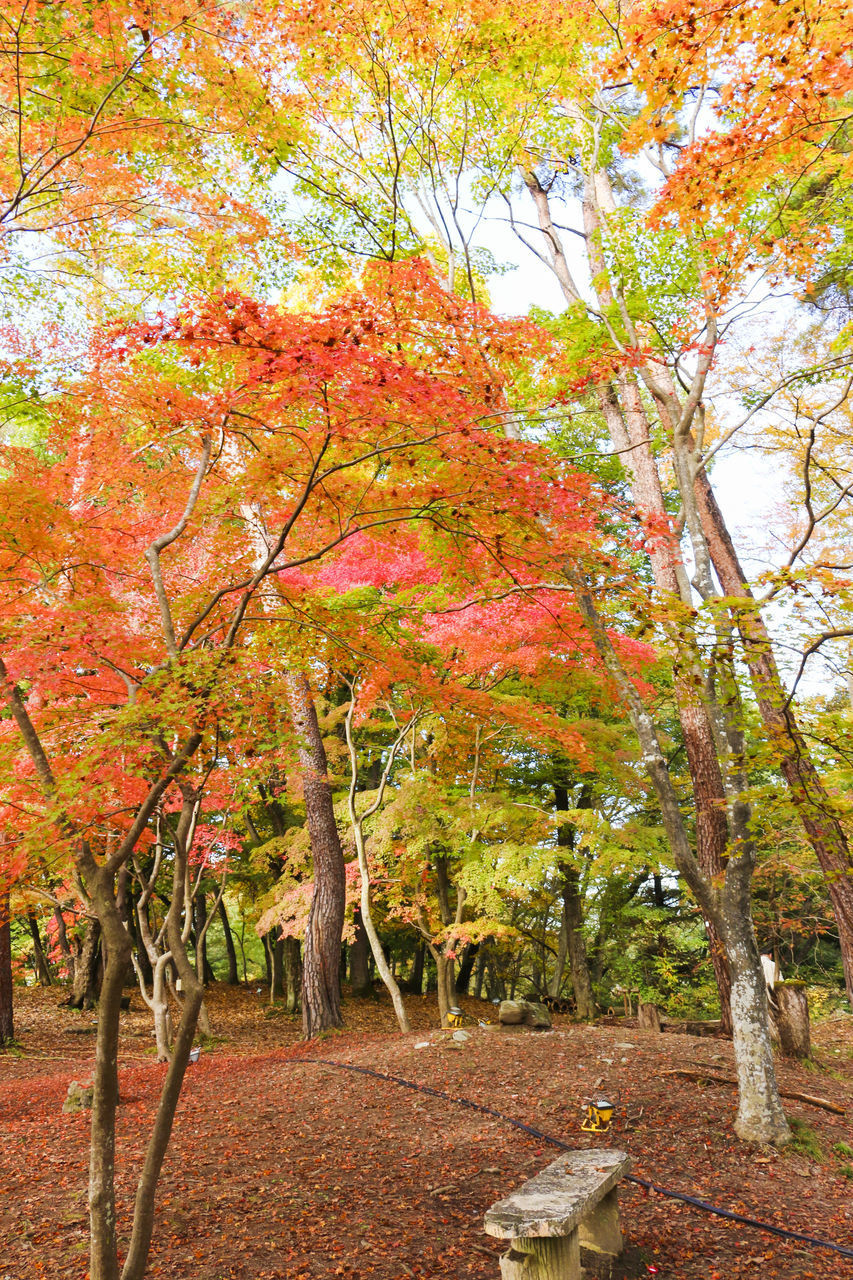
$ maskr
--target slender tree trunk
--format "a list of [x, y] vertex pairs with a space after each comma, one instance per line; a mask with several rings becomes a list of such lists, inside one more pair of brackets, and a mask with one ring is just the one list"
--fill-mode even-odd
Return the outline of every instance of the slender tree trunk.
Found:
[[28, 923], [33, 944], [35, 973], [40, 985], [45, 987], [52, 984], [52, 977], [47, 957], [42, 942], [38, 921], [34, 911], [30, 908], [27, 913]]
[[217, 908], [222, 926], [228, 961], [228, 984], [234, 986], [239, 985], [240, 980], [235, 946], [225, 903], [224, 898], [220, 896]]
[[13, 992], [13, 984], [11, 942], [10, 894], [8, 890], [0, 891], [0, 1047], [14, 1041]]
[[[172, 895], [166, 922], [166, 941], [183, 988], [182, 1015], [169, 1065], [161, 1091], [154, 1123], [149, 1140], [135, 1197], [132, 1232], [126, 1258], [121, 1273], [121, 1280], [143, 1280], [146, 1271], [154, 1223], [156, 1187], [171, 1134], [181, 1089], [196, 1031], [197, 1021], [203, 1006], [204, 989], [187, 954], [182, 935], [186, 862], [186, 838], [195, 797], [186, 796], [177, 830]], [[101, 1280], [93, 1272], [90, 1280]]]
[[343, 1025], [340, 998], [340, 949], [345, 907], [345, 878], [343, 854], [334, 813], [332, 794], [328, 778], [326, 756], [308, 680], [303, 673], [289, 673], [287, 684], [292, 717], [298, 740], [298, 750], [303, 779], [306, 813], [314, 865], [314, 888], [304, 943], [302, 995], [302, 1019], [304, 1036], [309, 1039], [330, 1028]]
[[118, 1047], [121, 998], [132, 951], [130, 939], [117, 911], [114, 895], [114, 881], [103, 872], [96, 869], [92, 860], [85, 883], [97, 915], [97, 927], [86, 931], [94, 937], [88, 951], [94, 955], [96, 938], [104, 933], [105, 965], [98, 1015], [91, 1126], [89, 1181], [90, 1242], [90, 1280], [117, 1280], [119, 1273], [117, 1252], [115, 1197], [115, 1135], [118, 1098]]
[[644, 764], [660, 804], [662, 819], [677, 867], [721, 939], [732, 978], [732, 1008], [739, 1103], [735, 1129], [743, 1140], [761, 1143], [790, 1141], [790, 1135], [775, 1080], [767, 1010], [765, 981], [753, 932], [750, 908], [750, 889], [755, 857], [749, 805], [743, 800], [743, 734], [736, 707], [730, 707], [725, 730], [736, 767], [735, 793], [729, 805], [733, 848], [722, 879], [710, 878], [691, 849], [679, 801], [661, 747], [652, 717], [622, 666], [597, 610], [588, 585], [571, 569], [566, 572], [574, 587], [577, 604], [604, 665], [614, 680], [627, 707], [638, 739]]
[[350, 982], [352, 994], [356, 996], [364, 996], [371, 988], [369, 973], [369, 962], [370, 946], [368, 936], [361, 913], [360, 908], [356, 907], [354, 911], [354, 938], [349, 947], [349, 958]]

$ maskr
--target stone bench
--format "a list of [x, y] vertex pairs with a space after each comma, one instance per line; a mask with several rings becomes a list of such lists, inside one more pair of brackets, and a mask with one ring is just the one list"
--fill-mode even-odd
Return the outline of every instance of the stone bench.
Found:
[[510, 1251], [500, 1258], [502, 1280], [581, 1280], [580, 1247], [616, 1257], [623, 1246], [618, 1209], [618, 1183], [631, 1166], [627, 1153], [610, 1149], [575, 1150], [560, 1157], [510, 1195], [491, 1206], [485, 1216], [485, 1230], [490, 1236], [511, 1241]]

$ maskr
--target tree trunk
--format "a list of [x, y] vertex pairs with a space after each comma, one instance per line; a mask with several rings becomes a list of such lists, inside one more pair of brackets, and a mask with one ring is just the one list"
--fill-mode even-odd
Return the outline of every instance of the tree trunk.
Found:
[[742, 639], [743, 656], [748, 668], [759, 709], [793, 801], [825, 877], [837, 921], [848, 1001], [853, 1005], [853, 858], [835, 805], [822, 782], [782, 684], [766, 627], [738, 558], [722, 514], [703, 467], [696, 479], [696, 500], [717, 574], [726, 595], [743, 601], [743, 607], [737, 610], [737, 623]]
[[299, 994], [301, 983], [301, 959], [299, 938], [286, 936], [283, 940], [284, 955], [285, 1003], [286, 1011], [290, 1014], [295, 1014], [299, 1007]]
[[482, 992], [485, 975], [486, 962], [487, 958], [486, 952], [481, 948], [478, 955], [474, 978], [474, 998], [478, 1000], [482, 998]]
[[340, 998], [340, 949], [345, 907], [345, 877], [343, 853], [334, 813], [332, 793], [328, 777], [326, 756], [308, 681], [303, 673], [289, 673], [287, 684], [293, 724], [297, 734], [299, 759], [302, 772], [307, 821], [314, 865], [314, 886], [304, 945], [302, 992], [302, 1021], [304, 1036], [309, 1039], [328, 1029], [343, 1025]]
[[354, 938], [349, 947], [349, 959], [350, 981], [352, 994], [356, 996], [365, 996], [371, 989], [369, 969], [370, 944], [360, 909], [355, 906], [354, 911]]
[[283, 1000], [285, 996], [284, 965], [284, 940], [279, 936], [272, 945], [272, 984], [270, 998], [271, 1003], [279, 999]]
[[413, 960], [411, 973], [408, 980], [409, 986], [412, 991], [417, 994], [423, 994], [424, 966], [427, 949], [425, 940], [421, 939], [417, 943]]
[[[549, 988], [549, 995], [559, 997], [565, 963], [568, 956], [573, 990], [576, 1003], [576, 1015], [579, 1020], [592, 1020], [595, 1015], [595, 1005], [583, 931], [583, 904], [580, 892], [580, 877], [577, 869], [567, 862], [560, 862], [559, 867], [563, 882], [561, 892], [562, 901], [561, 924], [556, 967]], [[557, 834], [558, 848], [574, 849], [575, 831], [571, 823], [559, 823]], [[569, 807], [568, 789], [558, 784], [554, 786], [555, 805], [558, 812], [565, 812]], [[588, 786], [583, 785], [577, 808], [591, 808], [591, 794]]]
[[431, 945], [430, 949], [436, 964], [437, 978], [437, 997], [440, 1022], [441, 1027], [447, 1025], [449, 1010], [453, 1003], [449, 996], [448, 983], [448, 967], [450, 963], [443, 953], [442, 949]]
[[6, 890], [0, 893], [0, 1047], [14, 1041], [13, 994], [13, 983], [11, 945], [10, 892]]
[[53, 916], [56, 926], [58, 943], [63, 959], [63, 966], [67, 969], [68, 975], [73, 977], [75, 961], [68, 939], [64, 918], [60, 906], [55, 906]]
[[35, 974], [40, 985], [45, 987], [52, 984], [52, 977], [47, 957], [42, 942], [38, 921], [34, 911], [30, 908], [27, 913], [29, 927], [33, 944]]
[[225, 903], [224, 898], [220, 897], [218, 903], [217, 910], [221, 921], [228, 960], [228, 984], [234, 986], [239, 985], [240, 980], [235, 946]]
[[743, 912], [726, 905], [724, 923], [726, 948], [732, 980], [733, 1043], [739, 1086], [735, 1131], [742, 1140], [763, 1143], [789, 1140], [790, 1134], [777, 1089], [768, 1021], [766, 985], [750, 917], [744, 921]]
[[207, 934], [205, 928], [207, 921], [206, 896], [200, 889], [196, 894], [193, 903], [193, 921], [195, 938], [202, 941], [196, 944], [196, 975], [205, 986], [216, 979], [207, 956]]
[[[655, 534], [647, 544], [654, 583], [664, 602], [670, 599], [690, 610], [692, 606], [691, 589], [677, 537], [672, 531], [652, 442], [654, 435], [635, 379], [627, 369], [616, 377], [616, 384], [599, 386], [595, 392], [614, 447], [618, 450], [631, 481], [632, 498], [639, 513], [655, 526]], [[698, 860], [706, 876], [711, 880], [721, 877], [727, 854], [726, 798], [712, 719], [701, 694], [704, 679], [692, 668], [688, 651], [685, 672], [675, 671], [674, 694], [685, 745], [695, 803]], [[590, 269], [601, 308], [607, 311], [615, 302], [603, 248], [602, 215], [613, 203], [607, 175], [602, 172], [584, 174], [583, 216]], [[531, 172], [524, 175], [535, 205], [552, 265], [570, 307], [580, 300], [557, 229], [551, 221], [548, 194]], [[730, 1030], [731, 1022], [728, 975], [725, 955], [712, 920], [704, 919], [721, 1004], [721, 1019], [724, 1030]]]
[[739, 1105], [734, 1129], [743, 1140], [762, 1143], [790, 1141], [790, 1137], [775, 1079], [769, 1029], [765, 980], [753, 931], [750, 904], [750, 889], [755, 860], [750, 808], [744, 799], [743, 733], [739, 718], [726, 721], [726, 733], [738, 771], [732, 781], [737, 789], [729, 805], [732, 828], [732, 849], [722, 881], [709, 878], [692, 851], [679, 800], [663, 753], [653, 719], [618, 658], [597, 609], [588, 584], [572, 570], [566, 570], [580, 610], [602, 662], [614, 680], [627, 707], [638, 739], [644, 764], [660, 804], [662, 820], [677, 867], [694, 894], [707, 920], [711, 918], [724, 947], [732, 982], [731, 1002], [735, 1064], [737, 1070]]
[[82, 1009], [92, 1009], [97, 999], [98, 968], [101, 927], [98, 919], [89, 919], [86, 924], [84, 938], [80, 952], [76, 958], [72, 994], [68, 1003], [71, 1008]]
[[456, 994], [468, 994], [471, 978], [480, 948], [480, 943], [469, 943], [465, 946], [456, 978]]

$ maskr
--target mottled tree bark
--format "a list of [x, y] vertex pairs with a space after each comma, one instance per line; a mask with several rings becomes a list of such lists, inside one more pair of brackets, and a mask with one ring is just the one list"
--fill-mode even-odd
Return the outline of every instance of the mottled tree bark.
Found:
[[307, 821], [314, 864], [314, 889], [305, 936], [302, 989], [302, 1022], [304, 1035], [310, 1039], [324, 1030], [343, 1025], [340, 998], [340, 954], [345, 905], [345, 878], [343, 854], [334, 813], [332, 793], [328, 778], [326, 756], [308, 680], [303, 673], [293, 672], [286, 678], [292, 720], [297, 734], [299, 760], [302, 772]]

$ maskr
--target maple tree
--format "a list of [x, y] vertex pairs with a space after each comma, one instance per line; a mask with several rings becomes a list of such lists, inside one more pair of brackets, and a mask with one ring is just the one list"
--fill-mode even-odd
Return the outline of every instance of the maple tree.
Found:
[[[150, 837], [152, 823], [175, 787], [179, 793], [173, 830], [172, 889], [163, 937], [185, 989], [184, 1008], [138, 1193], [133, 1235], [122, 1275], [142, 1274], [153, 1227], [153, 1195], [202, 1001], [203, 988], [185, 953], [190, 917], [190, 857], [205, 773], [202, 761], [234, 717], [235, 691], [266, 652], [289, 682], [287, 655], [299, 662], [301, 619], [317, 591], [315, 567], [357, 535], [407, 523], [436, 529], [440, 541], [473, 537], [479, 559], [531, 572], [532, 504], [549, 503], [564, 518], [564, 554], [591, 526], [579, 513], [584, 486], [558, 485], [539, 469], [537, 449], [509, 443], [478, 425], [483, 411], [478, 350], [466, 357], [466, 326], [486, 324], [486, 318], [446, 301], [416, 267], [379, 278], [374, 292], [344, 302], [324, 317], [291, 316], [232, 295], [196, 307], [193, 311], [115, 332], [95, 347], [89, 378], [53, 407], [42, 441], [12, 449], [2, 484], [10, 501], [3, 528], [5, 649], [2, 671], [11, 718], [30, 766], [12, 757], [30, 810], [37, 792], [43, 796], [15, 843], [22, 858], [50, 832], [54, 857], [72, 865], [105, 937], [106, 965], [100, 999], [91, 1172], [92, 1276], [118, 1275], [112, 1181], [119, 998], [132, 943], [116, 900], [116, 874]], [[40, 451], [56, 456], [56, 490], [43, 490]], [[513, 351], [517, 327], [492, 321], [493, 342]], [[153, 998], [161, 1048], [167, 1047], [162, 981]], [[321, 942], [340, 955], [341, 899], [337, 924]], [[329, 568], [329, 583], [359, 572], [344, 561]], [[162, 979], [164, 953], [152, 948], [148, 960]], [[418, 287], [419, 311], [399, 310]], [[274, 610], [263, 638], [259, 629], [270, 604]], [[263, 529], [263, 557], [258, 559], [256, 528]], [[139, 869], [144, 897], [151, 880]]]

